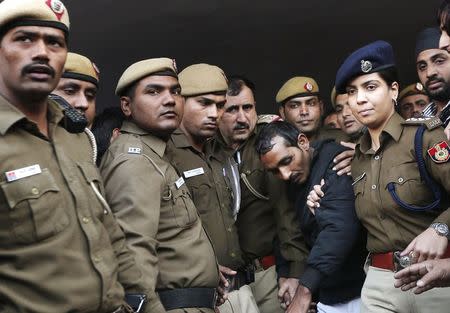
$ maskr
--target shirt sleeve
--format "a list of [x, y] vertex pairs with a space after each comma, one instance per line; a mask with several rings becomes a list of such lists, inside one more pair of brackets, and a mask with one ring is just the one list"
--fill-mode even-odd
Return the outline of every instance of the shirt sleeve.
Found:
[[286, 183], [276, 178], [270, 173], [268, 173], [268, 185], [269, 197], [272, 202], [272, 207], [274, 207], [274, 214], [276, 222], [278, 242], [277, 261], [277, 269], [279, 277], [287, 277], [298, 278], [303, 273], [309, 251], [303, 238], [293, 205], [293, 202], [288, 199]]
[[142, 278], [150, 285], [145, 312], [159, 313], [166, 312], [155, 290], [159, 270], [158, 265], [157, 247], [158, 243], [156, 238], [158, 231], [160, 212], [160, 200], [164, 178], [142, 155], [122, 155], [111, 161], [110, 166], [103, 166], [109, 162], [107, 155], [106, 162], [102, 162], [101, 173], [104, 180], [106, 196], [114, 214], [125, 233], [127, 245], [131, 250], [142, 274]]
[[300, 283], [309, 289], [314, 293], [318, 289], [323, 278], [337, 271], [342, 265], [352, 250], [361, 233], [361, 227], [355, 211], [354, 196], [351, 177], [347, 175], [338, 176], [334, 171], [328, 168], [325, 178], [324, 196], [321, 200], [320, 206], [315, 212], [315, 218], [320, 230], [308, 257], [305, 271], [300, 278]]

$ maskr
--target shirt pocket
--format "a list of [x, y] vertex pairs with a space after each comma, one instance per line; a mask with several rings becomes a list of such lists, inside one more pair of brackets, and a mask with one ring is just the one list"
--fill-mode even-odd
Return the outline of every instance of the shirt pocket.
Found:
[[60, 190], [54, 178], [48, 169], [44, 168], [40, 174], [34, 175], [11, 182], [2, 182], [0, 185], [6, 199], [7, 204], [9, 208], [9, 216], [14, 240], [18, 243], [30, 243], [44, 240], [56, 235], [64, 230], [69, 224], [69, 218], [64, 208], [65, 203]]
[[[399, 198], [405, 203], [417, 206], [424, 206], [430, 204], [433, 199], [433, 195], [430, 189], [421, 179], [416, 161], [412, 163], [405, 163], [390, 168], [386, 175], [386, 191], [390, 182], [395, 186], [395, 191]], [[392, 197], [389, 193], [389, 195], [393, 201]]]
[[192, 200], [189, 192], [186, 186], [184, 185], [179, 188], [175, 187], [175, 183], [170, 183], [167, 188], [168, 192], [164, 192], [163, 201], [171, 201], [172, 213], [177, 226], [182, 228], [186, 228], [194, 224], [197, 220], [198, 216], [196, 208]]
[[364, 198], [365, 194], [365, 187], [367, 179], [366, 174], [364, 173], [358, 176], [357, 176], [353, 183], [353, 187], [355, 198], [355, 208], [358, 215], [359, 216], [364, 213], [364, 209], [367, 205], [367, 202]]
[[211, 205], [208, 195], [210, 195], [213, 187], [206, 177], [194, 177], [187, 179], [187, 183], [191, 192], [192, 200], [200, 214], [207, 214]]

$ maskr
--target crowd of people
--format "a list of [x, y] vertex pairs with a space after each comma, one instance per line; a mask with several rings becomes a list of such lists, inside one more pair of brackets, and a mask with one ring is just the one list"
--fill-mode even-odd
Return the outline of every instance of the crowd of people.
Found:
[[[257, 115], [255, 84], [247, 77], [226, 74], [219, 66], [203, 63], [190, 65], [179, 72], [175, 60], [163, 57], [140, 60], [124, 70], [115, 89], [119, 104], [96, 115], [96, 96], [99, 85], [99, 71], [90, 58], [67, 50], [70, 30], [69, 12], [60, 0], [5, 0], [0, 3], [0, 169], [4, 174], [0, 180], [0, 313], [36, 313], [87, 312], [112, 313], [240, 313], [449, 312], [450, 302], [450, 209], [450, 2], [444, 0], [440, 7], [436, 27], [425, 29], [417, 35], [415, 55], [419, 82], [400, 88], [393, 47], [382, 39], [359, 48], [340, 63], [331, 95], [325, 97], [314, 77], [294, 76], [281, 85], [275, 97], [279, 110], [273, 114]], [[325, 114], [329, 97], [334, 111]]]

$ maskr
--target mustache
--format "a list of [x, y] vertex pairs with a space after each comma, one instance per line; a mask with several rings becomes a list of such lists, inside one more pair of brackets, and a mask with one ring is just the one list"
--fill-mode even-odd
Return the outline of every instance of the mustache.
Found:
[[250, 125], [246, 123], [239, 123], [232, 129], [236, 130], [249, 129], [250, 127]]
[[427, 80], [425, 85], [428, 87], [431, 84], [437, 82], [445, 83], [444, 79], [435, 77], [433, 77]]
[[46, 64], [40, 63], [31, 63], [33, 64], [29, 64], [24, 67], [23, 68], [21, 72], [22, 76], [23, 76], [29, 73], [36, 72], [44, 73], [50, 75], [51, 77], [55, 77], [55, 70], [50, 66]]

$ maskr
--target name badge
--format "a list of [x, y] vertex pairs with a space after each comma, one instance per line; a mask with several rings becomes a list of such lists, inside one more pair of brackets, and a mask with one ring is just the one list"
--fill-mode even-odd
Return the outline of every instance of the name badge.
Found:
[[38, 164], [34, 165], [18, 169], [10, 171], [5, 173], [7, 181], [11, 182], [24, 178], [34, 175], [39, 174], [42, 172], [40, 167]]
[[141, 148], [133, 147], [129, 147], [128, 150], [128, 154], [141, 154]]
[[188, 178], [204, 174], [204, 170], [201, 166], [200, 168], [192, 169], [193, 170], [184, 171], [184, 173], [183, 173], [185, 178]]
[[175, 184], [178, 190], [185, 182], [183, 178], [184, 177], [180, 177], [175, 183]]

